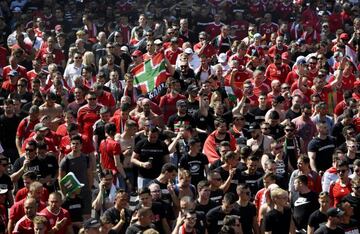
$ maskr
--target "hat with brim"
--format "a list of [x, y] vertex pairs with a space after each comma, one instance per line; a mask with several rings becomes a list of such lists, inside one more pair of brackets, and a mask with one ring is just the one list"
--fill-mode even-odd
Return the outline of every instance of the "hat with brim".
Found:
[[13, 70], [9, 72], [8, 75], [8, 76], [13, 77], [18, 77], [19, 75], [19, 73], [15, 70]]
[[80, 183], [79, 181], [73, 172], [70, 172], [62, 178], [60, 182], [60, 183], [65, 189], [66, 195], [68, 196], [72, 194], [83, 187], [84, 187], [84, 184]]
[[258, 129], [260, 129], [260, 125], [258, 123], [254, 123], [250, 125], [248, 131], [248, 132], [252, 132]]
[[83, 223], [84, 229], [97, 228], [99, 228], [101, 225], [99, 221], [100, 220], [98, 220], [94, 218], [91, 218], [87, 220]]
[[40, 131], [44, 131], [48, 129], [48, 127], [46, 127], [43, 123], [39, 123], [34, 126], [34, 130], [35, 132]]
[[8, 189], [6, 188], [0, 188], [0, 196], [2, 194], [6, 194], [8, 191]]
[[332, 207], [331, 209], [330, 207], [327, 211], [327, 215], [330, 217], [342, 217], [340, 216], [344, 215], [345, 212], [342, 210], [341, 209]]

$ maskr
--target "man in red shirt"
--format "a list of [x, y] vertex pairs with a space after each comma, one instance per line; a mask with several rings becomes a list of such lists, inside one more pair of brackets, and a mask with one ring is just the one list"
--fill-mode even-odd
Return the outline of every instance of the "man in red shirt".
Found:
[[109, 108], [110, 112], [113, 113], [115, 109], [116, 102], [111, 92], [105, 91], [103, 88], [103, 84], [96, 82], [93, 87], [96, 94], [98, 103], [108, 108]]
[[172, 79], [169, 86], [170, 90], [171, 91], [167, 94], [161, 97], [159, 106], [164, 114], [164, 122], [167, 123], [169, 117], [177, 112], [176, 105], [175, 105], [177, 101], [183, 99], [185, 100], [186, 98], [184, 95], [180, 94], [181, 90], [181, 88], [180, 83], [178, 79]]
[[19, 78], [19, 73], [17, 71], [13, 70], [9, 72], [4, 83], [3, 83], [1, 88], [7, 92], [8, 93], [14, 93], [17, 89], [17, 82]]
[[171, 65], [175, 65], [178, 55], [182, 53], [182, 50], [179, 48], [178, 43], [178, 38], [174, 37], [170, 39], [171, 43], [169, 47], [164, 52], [165, 56], [169, 61]]
[[282, 36], [278, 36], [276, 39], [276, 44], [269, 48], [268, 54], [272, 59], [277, 54], [281, 55], [286, 52], [287, 52], [288, 48], [284, 43], [284, 37]]
[[124, 181], [129, 182], [127, 178], [120, 158], [121, 154], [121, 148], [119, 142], [115, 141], [114, 137], [116, 133], [116, 128], [115, 124], [111, 123], [107, 123], [105, 126], [105, 133], [107, 137], [106, 139], [102, 140], [99, 147], [100, 157], [102, 168], [105, 169], [111, 170], [118, 180], [119, 186], [120, 187], [124, 188], [125, 186]]
[[196, 44], [195, 44], [193, 48], [194, 50], [198, 55], [199, 56], [203, 54], [209, 59], [210, 59], [216, 54], [216, 50], [209, 42], [206, 32], [200, 32], [199, 35], [199, 42]]
[[41, 183], [36, 181], [31, 184], [29, 190], [28, 197], [20, 201], [15, 203], [10, 209], [9, 216], [8, 229], [8, 233], [12, 233], [15, 224], [17, 220], [19, 220], [25, 215], [25, 211], [24, 206], [26, 200], [30, 198], [34, 199], [36, 203], [35, 209], [39, 212], [40, 211], [46, 207], [46, 204], [43, 202], [41, 200], [43, 189], [43, 187]]
[[235, 38], [236, 40], [240, 40], [244, 39], [247, 35], [249, 24], [249, 22], [243, 19], [243, 12], [239, 11], [236, 11], [235, 14], [235, 20], [231, 22], [231, 27], [235, 29]]
[[248, 58], [246, 56], [247, 47], [245, 43], [243, 42], [242, 42], [238, 45], [237, 50], [237, 52], [231, 56], [230, 57], [228, 60], [229, 61], [235, 60], [238, 61], [238, 66], [244, 66], [245, 68]]
[[46, 60], [45, 62], [46, 54], [53, 54], [54, 56], [54, 60], [55, 64], [64, 68], [65, 66], [65, 57], [61, 50], [55, 48], [55, 45], [56, 41], [54, 37], [49, 37], [47, 40], [46, 45], [48, 46], [43, 46], [39, 51], [36, 57], [36, 59], [40, 59], [42, 64], [42, 65], [46, 65]]
[[79, 122], [79, 127], [80, 133], [85, 134], [88, 138], [92, 138], [93, 134], [93, 125], [100, 117], [99, 113], [102, 106], [97, 103], [97, 97], [96, 93], [92, 92], [89, 92], [86, 97], [88, 104], [85, 105], [80, 108], [78, 112], [77, 119], [78, 124]]
[[79, 134], [78, 127], [79, 126], [75, 123], [70, 123], [67, 127], [67, 135], [63, 137], [62, 138], [60, 142], [59, 147], [61, 154], [61, 158], [65, 156], [71, 152], [71, 149], [70, 145], [71, 141], [71, 137], [75, 136], [76, 135], [80, 135], [82, 139], [82, 145], [81, 152], [88, 155], [93, 155], [95, 150], [93, 144], [92, 145], [92, 140], [85, 135], [83, 134]]
[[280, 54], [276, 54], [274, 58], [274, 63], [271, 63], [267, 68], [265, 73], [267, 81], [266, 82], [267, 84], [272, 83], [270, 82], [274, 80], [278, 80], [282, 83], [284, 83], [287, 76], [291, 69], [290, 69], [289, 65], [282, 63], [282, 59]]
[[13, 231], [11, 233], [9, 229], [9, 233], [16, 234], [34, 234], [34, 230], [33, 219], [35, 218], [37, 209], [37, 204], [35, 199], [30, 197], [31, 198], [25, 198], [24, 204], [23, 209], [24, 207], [24, 213], [25, 215], [19, 219], [16, 223]]
[[209, 23], [208, 24], [205, 30], [208, 34], [209, 35], [209, 39], [211, 40], [216, 37], [216, 36], [220, 34], [221, 30], [221, 27], [224, 25], [221, 21], [220, 23], [221, 15], [217, 13], [214, 16], [214, 21]]
[[17, 130], [15, 144], [20, 155], [22, 151], [22, 145], [25, 139], [27, 139], [33, 131], [34, 127], [38, 122], [39, 124], [39, 110], [38, 106], [33, 105], [30, 109], [29, 112], [29, 116], [23, 119], [19, 124]]
[[265, 22], [260, 25], [259, 27], [259, 31], [262, 36], [265, 35], [266, 39], [267, 43], [268, 41], [269, 43], [271, 34], [278, 31], [279, 27], [276, 23], [272, 22], [272, 17], [270, 13], [268, 13], [264, 15]]
[[48, 206], [46, 207], [41, 211], [39, 215], [46, 217], [48, 221], [48, 230], [51, 230], [53, 234], [73, 233], [72, 225], [69, 212], [61, 207], [62, 201], [62, 196], [59, 192], [55, 192], [50, 194], [48, 201]]
[[45, 131], [49, 131], [49, 128], [44, 125], [45, 124], [39, 123], [34, 126], [34, 135], [30, 136], [26, 139], [24, 140], [21, 153], [24, 153], [25, 151], [25, 147], [26, 147], [28, 142], [31, 141], [35, 141], [36, 143], [40, 142], [44, 142], [47, 146], [48, 150], [56, 155], [57, 153], [53, 139], [52, 139], [45, 137], [45, 136], [47, 132]]
[[16, 57], [12, 56], [10, 56], [9, 59], [9, 65], [3, 67], [3, 77], [5, 77], [7, 79], [8, 74], [12, 71], [14, 71], [18, 72], [21, 76], [22, 77], [26, 77], [27, 70], [26, 69], [26, 68], [18, 64], [18, 59]]

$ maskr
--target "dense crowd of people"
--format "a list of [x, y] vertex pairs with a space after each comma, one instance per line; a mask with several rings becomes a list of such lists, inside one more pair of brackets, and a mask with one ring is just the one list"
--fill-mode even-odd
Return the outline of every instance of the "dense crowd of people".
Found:
[[358, 0], [329, 0], [323, 1], [291, 0], [208, 0], [204, 1], [66, 0], [0, 0], [0, 234], [65, 233], [96, 233], [233, 234], [284, 234], [290, 233], [327, 234], [360, 233], [360, 9]]

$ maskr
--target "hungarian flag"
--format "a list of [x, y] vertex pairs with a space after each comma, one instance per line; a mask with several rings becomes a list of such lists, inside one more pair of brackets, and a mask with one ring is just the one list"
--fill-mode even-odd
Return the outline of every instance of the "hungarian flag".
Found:
[[142, 94], [146, 95], [151, 99], [157, 96], [165, 86], [166, 81], [168, 76], [166, 70], [165, 62], [163, 53], [159, 53], [152, 58], [138, 65], [132, 69], [132, 73], [133, 73], [135, 78], [134, 81], [134, 86], [140, 88], [142, 92]]

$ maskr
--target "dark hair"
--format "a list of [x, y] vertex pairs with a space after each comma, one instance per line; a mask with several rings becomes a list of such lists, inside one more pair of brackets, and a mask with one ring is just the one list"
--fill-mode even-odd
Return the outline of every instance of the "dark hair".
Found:
[[71, 141], [80, 141], [78, 142], [82, 143], [82, 139], [80, 135], [76, 135], [71, 137]]
[[105, 131], [108, 135], [113, 136], [116, 134], [116, 125], [113, 123], [106, 123], [105, 126]]
[[236, 201], [236, 196], [233, 194], [235, 193], [229, 192], [225, 194], [223, 198], [223, 202], [229, 203], [230, 204], [234, 204]]
[[276, 111], [271, 111], [269, 115], [269, 119], [273, 119], [276, 120], [280, 119], [280, 116], [278, 112]]
[[47, 144], [44, 142], [38, 142], [37, 144], [37, 148], [40, 149], [47, 149]]
[[299, 159], [305, 163], [308, 164], [310, 164], [310, 158], [306, 155], [300, 155], [298, 159]]
[[337, 166], [339, 167], [343, 167], [343, 166], [348, 168], [349, 164], [347, 160], [340, 160]]
[[198, 191], [204, 188], [205, 187], [209, 187], [210, 185], [210, 184], [207, 180], [203, 180], [199, 182], [198, 181], [197, 188]]
[[37, 178], [37, 174], [33, 171], [29, 171], [25, 172], [22, 176], [23, 180], [24, 178], [28, 178], [32, 180], [33, 181], [35, 181]]
[[162, 166], [161, 173], [170, 172], [172, 172], [177, 170], [177, 168], [174, 164], [170, 163], [166, 163]]
[[33, 140], [31, 140], [28, 142], [27, 143], [28, 146], [33, 146], [36, 150], [37, 146], [37, 142]]
[[306, 175], [298, 175], [295, 179], [299, 180], [299, 181], [305, 185], [309, 184], [308, 183], [308, 179]]
[[149, 188], [148, 187], [144, 187], [138, 190], [138, 195], [149, 194], [150, 196], [151, 193]]
[[197, 143], [201, 143], [200, 139], [196, 137], [195, 138], [191, 138], [188, 142], [188, 145], [191, 146], [195, 145]]
[[226, 123], [226, 122], [223, 118], [219, 117], [215, 119], [214, 122], [214, 126], [217, 127], [221, 124]]
[[70, 133], [72, 131], [78, 130], [78, 124], [74, 123], [70, 123], [67, 127], [68, 128], [66, 128], [68, 133]]

